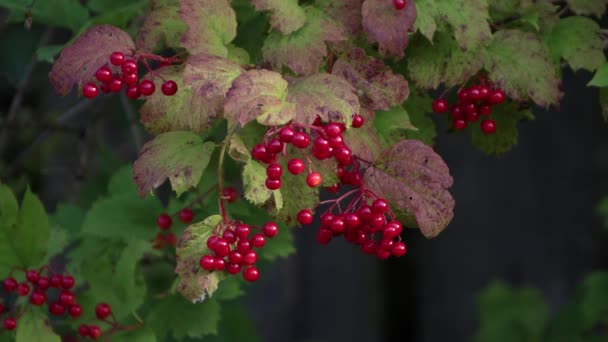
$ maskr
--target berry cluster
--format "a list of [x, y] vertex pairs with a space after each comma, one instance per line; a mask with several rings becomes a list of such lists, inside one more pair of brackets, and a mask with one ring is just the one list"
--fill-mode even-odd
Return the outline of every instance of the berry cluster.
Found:
[[[490, 116], [492, 112], [492, 107], [500, 104], [505, 101], [505, 94], [500, 88], [492, 88], [482, 84], [480, 85], [475, 85], [462, 89], [458, 93], [458, 101], [451, 106], [450, 111], [452, 119], [452, 127], [457, 130], [462, 130], [466, 128], [469, 123], [475, 122], [482, 116]], [[492, 134], [496, 132], [497, 126], [494, 120], [488, 118], [481, 121], [480, 127], [483, 133], [488, 134]], [[438, 98], [433, 103], [432, 108], [435, 113], [442, 114], [448, 111], [448, 102], [442, 98]]]
[[[170, 232], [165, 232], [172, 227], [173, 221], [172, 216], [166, 213], [163, 213], [157, 216], [156, 223], [161, 231], [156, 236], [154, 240], [154, 249], [161, 249], [167, 245], [172, 246], [176, 246], [176, 237], [174, 233]], [[183, 208], [177, 214], [173, 214], [178, 216], [180, 221], [186, 224], [191, 223], [194, 217], [194, 213], [192, 209], [188, 208]]]
[[[102, 93], [119, 92], [124, 88], [127, 96], [132, 99], [136, 99], [143, 95], [144, 96], [152, 95], [156, 91], [156, 86], [153, 80], [145, 79], [140, 81], [138, 74], [138, 63], [141, 62], [149, 70], [151, 75], [156, 75], [150, 68], [146, 59], [158, 60], [161, 61], [161, 65], [171, 65], [175, 60], [171, 58], [166, 58], [144, 54], [127, 58], [123, 52], [113, 52], [109, 58], [109, 64], [100, 67], [95, 73], [95, 80], [85, 84], [82, 88], [82, 92], [85, 98], [92, 99], [98, 96], [100, 89]], [[177, 83], [172, 80], [163, 80], [161, 87], [162, 93], [167, 96], [172, 96], [177, 92], [178, 88]]]
[[407, 0], [393, 0], [393, 4], [396, 10], [403, 10], [407, 5]]
[[[230, 274], [237, 274], [241, 272], [244, 279], [249, 282], [253, 282], [259, 279], [260, 273], [255, 264], [259, 258], [254, 248], [261, 248], [265, 246], [266, 238], [271, 238], [277, 235], [279, 230], [277, 224], [273, 222], [268, 222], [262, 227], [253, 227], [241, 222], [230, 221], [228, 222], [222, 222], [213, 228], [213, 234], [207, 239], [207, 246], [212, 253], [204, 255], [200, 258], [200, 265], [204, 270], [213, 272], [224, 271]], [[253, 232], [252, 229], [257, 229], [259, 232]]]
[[[323, 125], [318, 117], [313, 126], [308, 127], [311, 131], [311, 136], [306, 132], [306, 126], [295, 123], [291, 123], [283, 127], [269, 130], [264, 137], [265, 143], [256, 145], [253, 149], [252, 154], [255, 159], [267, 164], [267, 178], [265, 183], [267, 188], [274, 191], [281, 187], [282, 167], [277, 161], [278, 154], [288, 157], [286, 145], [291, 144], [298, 149], [305, 150], [311, 146], [311, 139], [314, 139], [310, 152], [315, 159], [320, 160], [333, 158], [339, 166], [344, 167], [351, 165], [354, 161], [351, 149], [345, 144], [342, 133], [347, 129], [344, 124], [332, 122]], [[287, 170], [293, 175], [298, 175], [304, 172], [305, 164], [303, 160], [296, 158], [290, 158], [287, 163]], [[323, 181], [321, 174], [312, 170], [312, 163], [309, 159], [309, 172], [306, 178], [306, 182], [309, 187], [318, 187]], [[358, 128], [363, 125], [364, 119], [359, 115], [354, 115], [352, 126]], [[330, 187], [334, 193], [339, 188], [335, 185]]]

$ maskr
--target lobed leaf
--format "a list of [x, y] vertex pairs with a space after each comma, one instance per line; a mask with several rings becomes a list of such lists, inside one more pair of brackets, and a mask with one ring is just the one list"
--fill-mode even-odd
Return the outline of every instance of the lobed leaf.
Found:
[[110, 54], [115, 51], [122, 52], [128, 55], [132, 54], [135, 49], [135, 45], [129, 34], [116, 27], [109, 25], [101, 25], [97, 26], [93, 26], [76, 38], [72, 44], [63, 49], [59, 57], [55, 62], [49, 74], [49, 78], [51, 83], [59, 94], [63, 96], [67, 95], [75, 84], [80, 87], [85, 83], [91, 81], [97, 69], [104, 65], [108, 64]]
[[368, 187], [378, 195], [388, 200], [394, 209], [405, 211], [414, 217], [423, 235], [429, 238], [434, 237], [444, 230], [453, 217], [454, 200], [447, 190], [452, 185], [453, 181], [447, 166], [440, 156], [430, 147], [417, 140], [403, 140], [384, 151], [376, 161], [365, 173], [365, 180]]
[[228, 0], [180, 0], [180, 7], [179, 14], [182, 20], [187, 24], [188, 28], [182, 36], [181, 43], [191, 54], [195, 54], [204, 53], [224, 57], [228, 57], [228, 50], [226, 46], [236, 37], [236, 30], [237, 26], [236, 15]]
[[404, 139], [407, 131], [419, 131], [411, 122], [408, 112], [401, 106], [396, 106], [386, 111], [376, 111], [373, 122], [373, 127], [381, 143], [380, 145], [382, 149], [388, 148], [399, 141]]
[[488, 21], [489, 17], [487, 0], [435, 0], [438, 19], [441, 22], [445, 22], [450, 25], [454, 33], [454, 36], [458, 44], [465, 50], [471, 50], [483, 45], [489, 41], [492, 35]]
[[358, 92], [363, 107], [375, 110], [386, 110], [405, 101], [409, 94], [409, 90], [408, 83], [402, 75], [398, 74], [394, 74], [391, 68], [384, 64], [382, 60], [367, 56], [364, 50], [360, 48], [354, 48], [349, 53], [342, 56], [334, 63], [333, 74], [340, 76], [347, 80]]
[[588, 84], [588, 86], [603, 87], [608, 87], [608, 63], [604, 63], [601, 67], [599, 67], [594, 76]]
[[179, 17], [179, 5], [178, 1], [158, 4], [158, 0], [151, 4], [152, 10], [146, 14], [139, 29], [137, 38], [135, 44], [138, 50], [152, 52], [163, 47], [170, 47], [175, 48], [181, 46], [181, 41], [182, 34], [186, 31], [188, 27], [184, 21]]
[[428, 112], [432, 105], [433, 100], [428, 94], [412, 93], [407, 101], [403, 105], [404, 109], [407, 113], [411, 122], [417, 129], [416, 131], [410, 130], [402, 130], [401, 132], [403, 136], [398, 140], [407, 139], [412, 139], [419, 140], [428, 145], [433, 146], [435, 142], [434, 141], [437, 134], [435, 124]]
[[362, 16], [361, 11], [363, 0], [316, 0], [315, 5], [320, 8], [333, 19], [343, 26], [346, 32], [352, 36], [357, 36], [362, 30]]
[[597, 22], [585, 17], [577, 16], [573, 16], [567, 18], [561, 19], [545, 39], [551, 53], [558, 60], [562, 58], [567, 61], [573, 70], [583, 69], [594, 71], [604, 64], [606, 60], [604, 53], [604, 43], [601, 34], [601, 29]]
[[306, 14], [303, 8], [299, 6], [297, 0], [251, 0], [252, 3], [258, 11], [270, 11], [270, 23], [271, 27], [286, 35], [298, 30], [306, 23]]
[[434, 0], [416, 0], [416, 5], [417, 13], [416, 20], [414, 24], [414, 28], [424, 35], [428, 40], [432, 42], [434, 38], [434, 35], [437, 29], [437, 24], [435, 20], [437, 16], [437, 6]]
[[192, 187], [196, 187], [209, 162], [215, 146], [214, 142], [203, 142], [199, 136], [191, 132], [169, 132], [159, 135], [144, 145], [138, 158], [134, 163], [133, 169], [134, 173], [134, 180], [137, 185], [140, 195], [144, 196], [153, 189], [159, 186], [168, 178], [174, 191], [179, 196]]
[[393, 55], [400, 58], [404, 57], [404, 51], [408, 44], [409, 40], [409, 31], [413, 29], [417, 14], [415, 1], [408, 1], [405, 9], [399, 11], [395, 10], [392, 1], [376, 0], [364, 0], [362, 7], [362, 22], [363, 28], [367, 35], [368, 41], [372, 43], [378, 43], [380, 53], [384, 55]]
[[490, 135], [483, 133], [479, 127], [472, 127], [472, 144], [477, 148], [489, 155], [498, 155], [509, 151], [517, 144], [518, 136], [517, 124], [522, 120], [535, 118], [530, 109], [520, 110], [516, 103], [508, 103], [493, 107], [493, 111], [491, 117], [496, 123], [497, 129], [495, 133]]

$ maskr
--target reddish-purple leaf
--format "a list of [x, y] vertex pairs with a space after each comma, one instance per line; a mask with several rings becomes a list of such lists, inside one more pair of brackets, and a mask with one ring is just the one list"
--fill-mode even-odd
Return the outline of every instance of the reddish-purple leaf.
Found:
[[251, 2], [258, 11], [270, 11], [270, 16], [269, 21], [272, 28], [277, 30], [284, 34], [289, 34], [301, 28], [306, 21], [306, 15], [304, 9], [298, 5], [298, 0], [251, 0]]
[[334, 20], [342, 24], [342, 25], [348, 33], [354, 36], [358, 35], [362, 29], [362, 15], [361, 13], [363, 0], [318, 0], [316, 3]]
[[368, 187], [378, 195], [387, 199], [391, 204], [394, 210], [402, 211], [414, 217], [423, 235], [429, 238], [434, 237], [444, 230], [453, 217], [454, 199], [447, 190], [454, 183], [448, 168], [442, 159], [432, 148], [417, 140], [403, 140], [383, 152], [372, 167], [365, 172], [365, 180]]
[[393, 73], [390, 67], [386, 66], [383, 61], [372, 57], [368, 57], [363, 49], [359, 48], [354, 48], [351, 52], [340, 57], [336, 62], [334, 66], [333, 73], [344, 78], [356, 88], [362, 96], [361, 101], [362, 106], [375, 110], [388, 110], [393, 106], [401, 104], [406, 99], [409, 94], [408, 83], [402, 75]]
[[182, 37], [182, 46], [186, 48], [192, 54], [205, 53], [224, 57], [228, 57], [228, 50], [226, 46], [236, 37], [236, 28], [237, 26], [236, 15], [228, 0], [180, 0], [180, 7], [179, 14], [181, 18], [188, 26], [188, 28]]
[[260, 70], [250, 70], [236, 78], [226, 96], [226, 100], [224, 106], [224, 111], [225, 117], [234, 123], [238, 123], [243, 127], [249, 122], [255, 120], [264, 125], [282, 125], [295, 118], [295, 104], [286, 101], [287, 91], [288, 84], [279, 73], [262, 69]]
[[405, 9], [401, 10], [396, 10], [393, 5], [393, 1], [383, 0], [365, 0], [362, 7], [363, 27], [368, 36], [370, 42], [379, 44], [379, 50], [381, 54], [388, 54], [400, 57], [404, 57], [404, 49], [408, 46], [409, 37], [408, 32], [413, 28], [416, 18], [417, 13], [414, 1], [407, 1], [407, 5]]
[[290, 86], [287, 100], [296, 103], [296, 121], [303, 123], [312, 124], [316, 116], [320, 116], [323, 121], [337, 121], [347, 123], [349, 126], [353, 115], [359, 112], [359, 100], [354, 88], [350, 84], [340, 77], [330, 74], [315, 74], [296, 82]]
[[183, 22], [178, 13], [179, 7], [177, 3], [172, 3], [153, 7], [151, 11], [145, 15], [136, 40], [136, 45], [139, 51], [153, 52], [160, 47], [181, 47], [180, 39], [182, 35], [187, 29], [187, 25]]
[[74, 85], [80, 86], [92, 80], [97, 69], [109, 63], [109, 57], [112, 52], [118, 51], [127, 54], [132, 54], [135, 50], [135, 46], [133, 41], [129, 34], [116, 27], [109, 25], [102, 25], [91, 27], [77, 38], [76, 38], [72, 44], [63, 49], [59, 57], [53, 65], [49, 77], [51, 83], [59, 94], [63, 96], [68, 94]]

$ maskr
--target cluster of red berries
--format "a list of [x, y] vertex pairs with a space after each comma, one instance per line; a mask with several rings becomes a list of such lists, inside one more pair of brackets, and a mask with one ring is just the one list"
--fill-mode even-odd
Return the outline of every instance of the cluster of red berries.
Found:
[[[344, 167], [352, 164], [354, 160], [351, 149], [345, 144], [342, 133], [347, 129], [343, 123], [330, 122], [324, 125], [318, 117], [314, 124], [310, 127], [311, 135], [306, 132], [306, 127], [295, 123], [291, 123], [283, 127], [269, 130], [264, 137], [267, 142], [253, 146], [252, 155], [255, 159], [267, 164], [267, 178], [265, 183], [267, 188], [274, 191], [281, 187], [281, 179], [283, 172], [282, 166], [277, 161], [277, 155], [281, 153], [287, 157], [287, 145], [291, 144], [297, 148], [303, 150], [310, 147], [312, 138], [314, 138], [310, 151], [313, 157], [319, 160], [334, 158], [338, 165]], [[305, 163], [299, 158], [290, 158], [287, 163], [287, 170], [293, 175], [299, 175], [305, 171]], [[309, 172], [306, 178], [307, 185], [311, 187], [318, 187], [322, 182], [322, 176], [317, 172], [312, 171], [312, 165], [309, 161]], [[363, 117], [359, 115], [354, 115], [352, 126], [357, 129], [362, 126], [364, 121]]]
[[[114, 316], [112, 314], [112, 310], [110, 305], [106, 303], [98, 303], [95, 309], [96, 318], [100, 320], [110, 324], [113, 326], [119, 326], [116, 321], [110, 322], [106, 319], [111, 316], [114, 320]], [[83, 337], [88, 337], [92, 339], [98, 339], [102, 336], [102, 332], [98, 325], [88, 324], [81, 324], [78, 328], [78, 334]]]
[[[259, 279], [260, 274], [259, 270], [255, 265], [258, 259], [258, 255], [254, 248], [260, 249], [266, 245], [266, 237], [271, 238], [277, 235], [279, 230], [278, 225], [273, 222], [268, 222], [262, 227], [253, 227], [244, 223], [238, 222], [221, 223], [214, 227], [213, 234], [207, 239], [207, 246], [211, 253], [202, 256], [199, 261], [200, 265], [204, 270], [216, 272], [223, 271], [233, 275], [241, 272], [244, 279], [249, 282], [253, 282]], [[252, 228], [260, 231], [253, 233]]]
[[[174, 233], [170, 232], [165, 232], [172, 227], [173, 221], [172, 216], [166, 213], [163, 213], [157, 216], [156, 223], [161, 231], [156, 236], [154, 240], [154, 249], [161, 249], [167, 245], [172, 246], [176, 246], [176, 237]], [[187, 224], [191, 223], [194, 217], [194, 213], [192, 209], [188, 208], [184, 208], [176, 214], [181, 222]]]
[[396, 10], [403, 10], [407, 5], [407, 0], [393, 0], [393, 4]]
[[[458, 101], [451, 106], [450, 111], [452, 119], [452, 127], [456, 130], [462, 130], [466, 128], [469, 123], [476, 122], [482, 116], [490, 116], [492, 112], [492, 107], [500, 104], [505, 101], [505, 94], [500, 88], [492, 88], [482, 84], [462, 89], [458, 93]], [[494, 120], [488, 118], [481, 121], [480, 127], [483, 133], [488, 134], [492, 134], [496, 132], [497, 126]], [[445, 99], [441, 98], [434, 101], [432, 107], [434, 112], [440, 114], [447, 112], [448, 108], [448, 103]]]
[[[152, 95], [156, 91], [156, 86], [153, 80], [145, 79], [139, 82], [138, 69], [138, 63], [141, 59], [148, 68], [148, 64], [142, 56], [135, 58], [127, 58], [123, 52], [114, 52], [110, 55], [109, 64], [101, 67], [95, 72], [95, 79], [100, 83], [93, 81], [85, 84], [81, 90], [85, 98], [92, 99], [98, 96], [100, 89], [102, 93], [119, 92], [124, 88], [127, 96], [132, 99], [136, 99], [143, 95], [144, 96]], [[177, 92], [178, 88], [177, 83], [172, 80], [164, 80], [161, 86], [162, 93], [167, 96], [172, 96]]]

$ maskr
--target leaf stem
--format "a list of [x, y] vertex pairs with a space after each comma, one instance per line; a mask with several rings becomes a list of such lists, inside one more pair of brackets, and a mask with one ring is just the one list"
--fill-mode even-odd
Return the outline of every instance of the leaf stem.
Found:
[[228, 135], [222, 146], [219, 158], [218, 165], [218, 176], [219, 204], [220, 210], [224, 223], [229, 223], [225, 206], [225, 200], [223, 195], [224, 191], [223, 167], [224, 158], [229, 141], [230, 135]]

